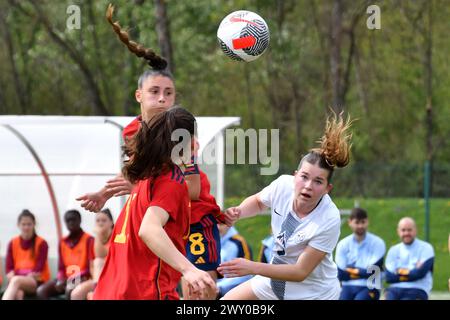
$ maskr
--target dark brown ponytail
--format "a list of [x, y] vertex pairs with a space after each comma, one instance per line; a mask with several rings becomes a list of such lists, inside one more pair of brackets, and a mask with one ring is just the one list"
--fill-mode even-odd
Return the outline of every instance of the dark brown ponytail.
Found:
[[167, 61], [163, 58], [157, 55], [152, 49], [146, 48], [142, 45], [134, 41], [130, 40], [128, 32], [123, 30], [118, 22], [113, 22], [112, 18], [114, 10], [114, 6], [110, 3], [106, 12], [106, 18], [113, 28], [115, 32], [123, 43], [127, 46], [129, 50], [137, 56], [145, 59], [152, 69], [157, 70], [164, 70], [167, 66]]
[[184, 149], [191, 148], [191, 141], [184, 141], [187, 139], [181, 138], [174, 141], [172, 135], [175, 130], [180, 129], [186, 130], [191, 136], [195, 134], [196, 128], [196, 124], [194, 116], [186, 110], [180, 107], [174, 107], [156, 115], [148, 122], [143, 121], [139, 130], [137, 133], [124, 148], [125, 152], [129, 158], [122, 170], [124, 177], [132, 183], [149, 178], [155, 178], [166, 171], [173, 168], [175, 165], [172, 158], [172, 151], [180, 142]]

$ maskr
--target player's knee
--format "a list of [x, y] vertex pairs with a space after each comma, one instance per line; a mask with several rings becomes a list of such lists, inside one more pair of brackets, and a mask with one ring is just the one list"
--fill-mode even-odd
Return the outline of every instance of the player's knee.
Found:
[[22, 290], [18, 290], [16, 294], [16, 300], [23, 300], [25, 296], [25, 292]]
[[80, 285], [77, 286], [70, 292], [67, 293], [70, 295], [70, 300], [82, 300], [84, 299], [83, 295], [83, 291]]
[[36, 295], [38, 299], [44, 300], [48, 298], [47, 289], [45, 283], [37, 288]]
[[10, 282], [9, 286], [16, 289], [19, 289], [23, 281], [22, 282], [22, 277], [20, 276], [14, 276], [10, 281]]

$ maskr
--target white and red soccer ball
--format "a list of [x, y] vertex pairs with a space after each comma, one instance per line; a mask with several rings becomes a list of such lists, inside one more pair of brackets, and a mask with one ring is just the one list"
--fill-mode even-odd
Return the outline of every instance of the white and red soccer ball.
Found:
[[256, 59], [261, 56], [268, 47], [270, 38], [269, 29], [264, 19], [254, 12], [244, 10], [240, 10], [231, 13], [224, 18], [220, 24], [217, 33], [217, 35], [221, 48], [225, 54], [233, 60], [244, 61], [248, 62]]

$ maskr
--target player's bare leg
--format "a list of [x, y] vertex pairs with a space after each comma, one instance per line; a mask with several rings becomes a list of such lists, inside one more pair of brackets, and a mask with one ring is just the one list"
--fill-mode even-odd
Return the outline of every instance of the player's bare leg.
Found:
[[250, 281], [247, 281], [232, 289], [227, 293], [224, 296], [221, 300], [259, 300], [255, 294], [254, 294]]

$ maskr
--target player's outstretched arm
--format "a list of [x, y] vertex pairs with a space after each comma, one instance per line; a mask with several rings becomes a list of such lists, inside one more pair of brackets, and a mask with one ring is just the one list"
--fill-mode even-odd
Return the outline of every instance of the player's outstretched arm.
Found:
[[198, 269], [177, 249], [163, 228], [169, 218], [169, 213], [160, 207], [154, 206], [148, 208], [146, 213], [142, 221], [139, 232], [139, 236], [144, 242], [150, 250], [173, 268], [181, 273], [188, 284], [192, 294], [206, 299], [209, 298], [209, 294], [216, 291], [216, 287], [215, 283], [208, 273]]
[[251, 217], [256, 215], [269, 208], [262, 203], [259, 193], [246, 198], [238, 207], [232, 207], [228, 209], [224, 212], [225, 223], [230, 226], [234, 224], [238, 219], [243, 218]]
[[87, 193], [75, 199], [78, 201], [82, 201], [80, 206], [86, 209], [85, 210], [93, 212], [97, 212], [101, 210], [109, 199], [114, 196], [120, 196], [130, 194], [132, 189], [133, 189], [134, 185], [124, 178], [123, 178], [122, 174], [118, 174], [114, 179], [108, 180], [105, 186], [100, 190], [96, 192]]
[[108, 199], [112, 197], [113, 194], [109, 193], [108, 193], [106, 188], [102, 188], [102, 189], [96, 192], [91, 193], [87, 193], [75, 199], [78, 201], [81, 201], [81, 207], [85, 208], [85, 210], [93, 212], [97, 212], [101, 210], [104, 206]]
[[311, 247], [308, 245], [304, 252], [300, 255], [296, 264], [269, 264], [251, 261], [241, 258], [222, 263], [217, 270], [226, 277], [238, 277], [246, 275], [260, 275], [274, 279], [288, 281], [302, 281], [307, 278], [312, 271], [313, 271], [326, 255], [326, 253]]
[[124, 178], [122, 174], [118, 174], [114, 179], [108, 180], [106, 185], [105, 186], [105, 192], [108, 194], [112, 194], [112, 196], [116, 197], [130, 194], [134, 186], [133, 184]]

